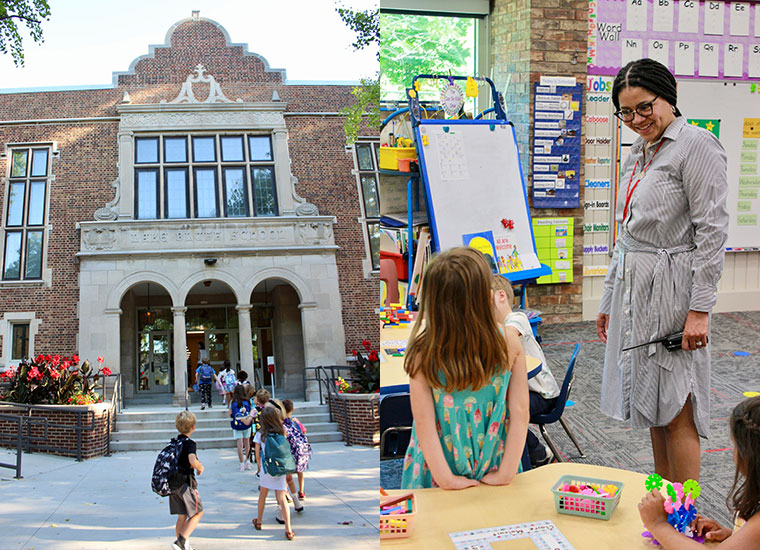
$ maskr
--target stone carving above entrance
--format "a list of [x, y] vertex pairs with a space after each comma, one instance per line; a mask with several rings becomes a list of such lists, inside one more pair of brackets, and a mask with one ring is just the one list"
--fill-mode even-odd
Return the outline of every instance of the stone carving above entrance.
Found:
[[[205, 75], [205, 69], [202, 64], [198, 64], [195, 68], [195, 74], [189, 75], [183, 84], [180, 92], [176, 98], [168, 103], [234, 103], [224, 95], [219, 84], [212, 75]], [[197, 83], [209, 84], [209, 94], [205, 101], [201, 102], [195, 97], [192, 86]], [[242, 99], [238, 98], [236, 102], [242, 102]], [[165, 103], [164, 99], [161, 103]]]
[[115, 229], [95, 227], [90, 229], [84, 229], [82, 232], [82, 246], [84, 250], [96, 251], [101, 250], [112, 250], [116, 244], [117, 238]]
[[118, 206], [120, 198], [120, 181], [119, 178], [113, 181], [111, 185], [115, 191], [115, 196], [113, 200], [109, 202], [103, 207], [97, 209], [94, 214], [95, 220], [103, 221], [112, 220], [116, 220], [118, 216]]

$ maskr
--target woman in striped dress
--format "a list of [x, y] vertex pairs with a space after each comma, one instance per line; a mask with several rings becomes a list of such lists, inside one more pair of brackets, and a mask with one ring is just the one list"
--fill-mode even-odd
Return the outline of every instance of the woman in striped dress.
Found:
[[[615, 78], [612, 95], [616, 116], [638, 135], [622, 168], [616, 212], [618, 235], [596, 322], [598, 335], [606, 344], [601, 411], [614, 419], [630, 421], [631, 428], [650, 428], [656, 473], [674, 482], [700, 478], [700, 438], [709, 436], [710, 347], [708, 343], [710, 312], [716, 301], [717, 284], [722, 271], [728, 223], [726, 157], [724, 149], [711, 132], [688, 124], [677, 108], [676, 80], [665, 66], [648, 58], [628, 63]], [[661, 343], [622, 352], [625, 347], [648, 342], [683, 330], [683, 348], [669, 353]]]

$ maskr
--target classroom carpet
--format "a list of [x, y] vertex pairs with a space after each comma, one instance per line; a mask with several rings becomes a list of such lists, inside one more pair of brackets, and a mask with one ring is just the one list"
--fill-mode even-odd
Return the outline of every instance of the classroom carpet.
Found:
[[[626, 469], [647, 474], [655, 472], [648, 430], [631, 430], [627, 423], [614, 421], [600, 413], [599, 406], [604, 354], [604, 345], [598, 337], [593, 322], [542, 325], [539, 330], [545, 355], [554, 376], [561, 383], [575, 344], [581, 342], [581, 348], [575, 370], [575, 379], [570, 398], [574, 404], [566, 409], [563, 416], [578, 440], [587, 458], [583, 459], [558, 422], [547, 426], [547, 430], [566, 461]], [[726, 497], [734, 481], [733, 449], [729, 432], [728, 420], [732, 410], [744, 397], [745, 392], [760, 392], [760, 311], [752, 312], [722, 313], [713, 315], [710, 339], [712, 360], [711, 415], [710, 438], [702, 440], [701, 496], [697, 502], [700, 513], [713, 517], [725, 525], [732, 525], [731, 516], [726, 506]], [[402, 459], [381, 461], [381, 486], [388, 489], [400, 488]]]

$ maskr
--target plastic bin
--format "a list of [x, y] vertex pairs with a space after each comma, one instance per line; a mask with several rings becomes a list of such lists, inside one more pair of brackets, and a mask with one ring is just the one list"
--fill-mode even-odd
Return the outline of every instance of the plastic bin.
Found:
[[[573, 515], [598, 519], [609, 520], [618, 505], [624, 484], [616, 481], [567, 475], [563, 475], [552, 488], [556, 507], [558, 513]], [[614, 498], [605, 498], [600, 496], [588, 495], [559, 490], [566, 483], [577, 486], [582, 485], [593, 485], [601, 488], [607, 485], [614, 485], [617, 489]]]
[[381, 506], [391, 505], [411, 500], [411, 512], [407, 513], [390, 515], [380, 515], [380, 539], [385, 539], [402, 538], [410, 536], [413, 528], [416, 511], [416, 502], [413, 492], [399, 496], [381, 498]]
[[416, 148], [414, 147], [380, 147], [379, 163], [380, 169], [397, 171], [399, 168], [398, 159], [417, 159]]
[[396, 268], [398, 280], [408, 281], [408, 275], [408, 260], [403, 254], [380, 250], [380, 259], [390, 259], [394, 261]]

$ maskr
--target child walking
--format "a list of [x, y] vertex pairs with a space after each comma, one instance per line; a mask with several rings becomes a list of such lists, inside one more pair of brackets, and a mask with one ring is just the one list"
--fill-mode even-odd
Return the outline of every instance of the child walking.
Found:
[[175, 528], [177, 538], [172, 545], [173, 550], [192, 550], [188, 540], [203, 516], [203, 508], [197, 488], [195, 472], [200, 476], [204, 470], [202, 463], [198, 460], [196, 452], [196, 444], [189, 436], [195, 431], [196, 423], [196, 418], [194, 414], [188, 411], [182, 411], [176, 416], [175, 424], [179, 433], [178, 439], [182, 444], [181, 451], [178, 458], [177, 472], [171, 483], [172, 490], [169, 501], [170, 515], [178, 515]]
[[235, 373], [231, 366], [231, 362], [228, 360], [224, 360], [224, 369], [219, 373], [218, 377], [221, 382], [223, 395], [223, 401], [226, 406], [230, 406], [232, 399], [232, 393], [237, 383], [237, 378]]
[[237, 449], [240, 464], [239, 468], [241, 471], [254, 469], [248, 457], [250, 453], [251, 426], [253, 419], [250, 401], [247, 396], [247, 390], [245, 386], [234, 386], [232, 393], [229, 415], [232, 419], [231, 422], [234, 438], [236, 439]]
[[209, 358], [203, 358], [201, 364], [196, 371], [196, 376], [199, 387], [201, 398], [201, 410], [205, 410], [206, 404], [210, 409], [212, 406], [212, 394], [211, 389], [212, 383], [220, 381], [213, 368], [209, 363]]
[[[501, 275], [492, 275], [492, 288], [495, 304], [507, 332], [513, 331], [520, 340], [526, 355], [538, 358], [541, 362], [541, 369], [537, 375], [528, 380], [529, 396], [529, 417], [549, 412], [555, 405], [560, 389], [548, 366], [542, 349], [535, 338], [527, 316], [522, 312], [512, 310], [514, 295], [511, 282]], [[532, 468], [548, 464], [554, 457], [553, 453], [548, 447], [541, 443], [533, 432], [529, 429], [527, 433], [527, 444]]]
[[[292, 454], [296, 464], [298, 485], [297, 494], [298, 499], [305, 499], [304, 484], [304, 471], [308, 466], [308, 462], [312, 452], [312, 449], [306, 436], [306, 429], [297, 418], [292, 416], [294, 408], [293, 402], [287, 398], [282, 401], [285, 417], [283, 422], [288, 440], [290, 444]], [[289, 488], [292, 494], [296, 496], [296, 487], [291, 475], [287, 475], [287, 479]], [[300, 512], [298, 504], [296, 504], [296, 510]]]
[[[285, 524], [285, 537], [293, 541], [294, 533], [291, 527], [289, 508], [286, 499], [287, 488], [285, 475], [275, 476], [269, 475], [264, 468], [260, 473], [260, 485], [258, 502], [257, 517], [252, 520], [255, 529], [261, 531], [264, 508], [269, 489], [274, 490], [280, 513]], [[265, 406], [259, 415], [261, 429], [256, 433], [255, 441], [261, 448], [262, 455], [266, 456], [266, 442], [269, 434], [279, 434], [285, 437], [285, 432], [283, 424], [283, 419], [279, 410], [270, 406]], [[261, 457], [257, 446], [256, 451], [256, 458], [257, 464], [261, 464]]]
[[424, 276], [419, 315], [411, 334], [405, 357], [405, 368], [410, 377], [410, 397], [414, 421], [411, 437], [404, 463], [402, 482], [403, 488], [423, 488], [438, 486], [447, 489], [460, 489], [484, 483], [491, 485], [508, 485], [518, 471], [525, 442], [528, 420], [528, 391], [525, 358], [519, 339], [513, 334], [505, 334], [497, 315], [491, 287], [491, 272], [483, 254], [473, 248], [459, 247], [444, 252], [431, 261]]
[[[730, 418], [730, 427], [734, 450], [733, 456], [736, 468], [734, 483], [728, 498], [734, 508], [735, 518], [733, 530], [722, 526], [714, 520], [698, 515], [694, 525], [698, 535], [704, 536], [706, 540], [720, 542], [717, 548], [724, 550], [760, 550], [760, 460], [760, 396], [744, 400], [735, 407]], [[664, 497], [656, 490], [644, 496], [638, 507], [642, 520], [648, 529], [665, 550], [699, 550], [704, 546], [676, 531], [667, 521], [667, 514], [664, 509]]]

